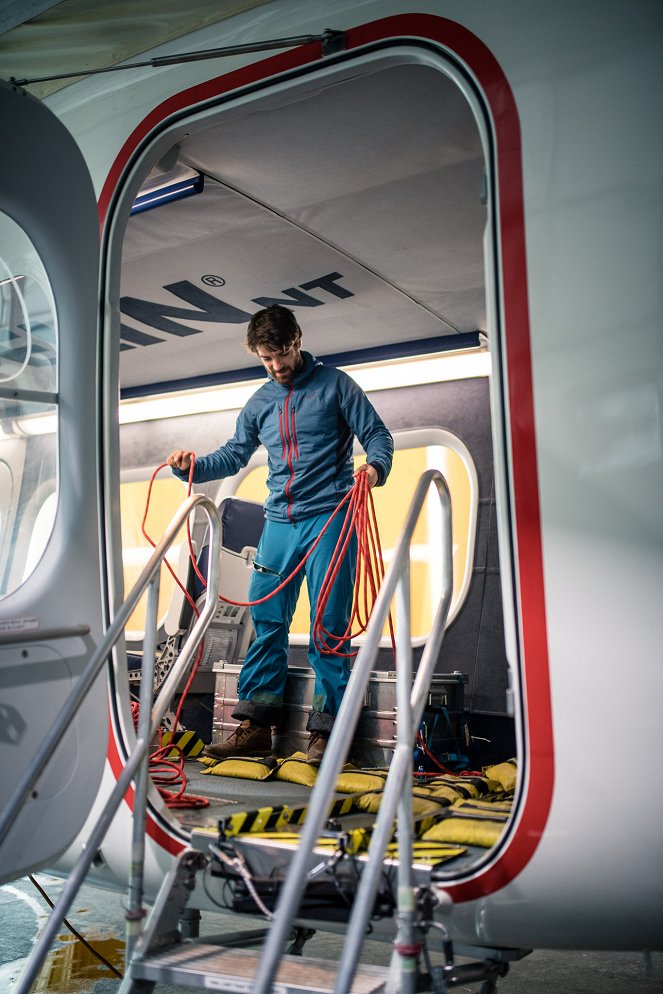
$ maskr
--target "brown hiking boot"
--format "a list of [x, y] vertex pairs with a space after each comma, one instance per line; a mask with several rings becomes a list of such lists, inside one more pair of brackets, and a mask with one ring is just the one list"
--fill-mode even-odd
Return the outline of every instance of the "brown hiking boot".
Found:
[[271, 728], [258, 725], [247, 719], [241, 722], [227, 740], [220, 744], [206, 746], [203, 750], [203, 755], [219, 760], [231, 757], [252, 756], [266, 756], [271, 754]]
[[327, 744], [329, 738], [329, 734], [321, 731], [313, 730], [310, 735], [307, 753], [307, 761], [312, 764], [319, 764], [323, 757]]

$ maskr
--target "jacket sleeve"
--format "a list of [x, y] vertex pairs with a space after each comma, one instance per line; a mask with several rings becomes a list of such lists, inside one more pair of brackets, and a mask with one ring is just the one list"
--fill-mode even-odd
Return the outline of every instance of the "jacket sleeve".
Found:
[[[226, 443], [210, 454], [196, 458], [193, 479], [193, 483], [202, 483], [235, 475], [239, 470], [245, 466], [259, 445], [258, 431], [256, 421], [251, 412], [251, 406], [249, 402], [238, 415], [234, 434]], [[174, 475], [183, 480], [188, 480], [188, 471], [181, 471], [173, 468]]]
[[368, 463], [376, 468], [378, 475], [378, 487], [385, 483], [391, 469], [393, 454], [393, 438], [364, 392], [347, 374], [342, 373], [339, 385], [339, 394], [341, 410], [348, 425], [357, 438], [365, 451]]

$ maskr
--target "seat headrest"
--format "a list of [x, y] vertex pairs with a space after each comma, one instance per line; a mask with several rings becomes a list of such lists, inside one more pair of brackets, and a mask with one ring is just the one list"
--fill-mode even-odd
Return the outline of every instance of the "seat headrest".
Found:
[[264, 525], [264, 512], [262, 504], [234, 497], [227, 497], [219, 503], [222, 525], [222, 546], [238, 554], [246, 547], [257, 547]]

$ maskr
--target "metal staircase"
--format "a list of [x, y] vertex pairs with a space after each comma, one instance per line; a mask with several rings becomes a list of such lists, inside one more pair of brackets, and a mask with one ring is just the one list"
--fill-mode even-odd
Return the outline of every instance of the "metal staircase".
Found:
[[[261, 951], [245, 946], [254, 945], [268, 934], [267, 930], [237, 931], [218, 942], [193, 940], [183, 940], [179, 929], [182, 914], [198, 873], [204, 870], [208, 861], [204, 854], [190, 851], [183, 854], [176, 868], [166, 880], [120, 989], [120, 994], [147, 994], [164, 983], [202, 989], [251, 994], [256, 988], [256, 978], [260, 968]], [[331, 994], [335, 987], [338, 966], [336, 962], [286, 953], [280, 955], [275, 978], [269, 989], [280, 994]], [[388, 972], [382, 968], [362, 966], [356, 972], [347, 991], [359, 994], [378, 994], [387, 990]]]
[[[225, 991], [229, 994], [253, 994], [257, 987], [265, 940], [270, 928], [239, 930], [201, 939], [184, 937], [182, 928], [188, 902], [198, 875], [208, 867], [209, 857], [202, 852], [190, 850], [184, 853], [165, 881], [146, 928], [135, 949], [134, 956], [118, 994], [157, 994], [162, 984], [205, 990]], [[412, 969], [402, 949], [396, 951], [389, 968], [360, 964], [356, 966], [346, 983], [340, 971], [344, 958], [339, 961], [300, 955], [304, 944], [314, 932], [301, 926], [295, 927], [288, 938], [287, 951], [279, 956], [275, 975], [268, 990], [275, 994], [392, 994], [408, 991], [429, 991], [433, 994], [444, 994], [449, 988], [474, 982], [483, 982], [479, 994], [493, 994], [498, 979], [506, 974], [511, 960], [521, 958], [526, 952], [518, 950], [471, 949], [466, 954], [485, 955], [485, 959], [457, 964], [445, 927], [432, 921], [435, 899], [430, 890], [422, 889], [417, 893], [415, 933], [437, 927], [443, 935], [444, 963], [435, 967], [428, 961], [424, 972]], [[404, 976], [406, 964], [410, 968]]]
[[[186, 849], [166, 877], [144, 929], [143, 866], [149, 743], [173, 692], [192, 663], [197, 645], [214, 613], [219, 585], [219, 521], [215, 506], [201, 494], [189, 499], [169, 527], [89, 666], [89, 674], [35, 758], [34, 769], [40, 770], [52, 744], [107, 658], [140, 596], [149, 589], [139, 727], [135, 747], [101, 816], [15, 989], [15, 994], [28, 994], [44, 957], [132, 780], [135, 784], [132, 872], [129, 890], [126, 972], [119, 994], [149, 994], [162, 983], [238, 994], [409, 994], [426, 989], [442, 994], [451, 986], [482, 979], [482, 994], [489, 994], [508, 967], [507, 956], [456, 966], [446, 927], [433, 920], [434, 905], [446, 896], [421, 885], [412, 866], [412, 801], [410, 789], [413, 745], [443, 637], [453, 588], [450, 491], [441, 472], [431, 470], [422, 475], [373, 611], [364, 644], [360, 649], [310, 799], [299, 842], [283, 875], [273, 911], [263, 905], [247, 872], [244, 881], [268, 919], [267, 928], [223, 935], [215, 942], [186, 938], [182, 924], [192, 913], [188, 905], [198, 877], [223, 856], [219, 843], [204, 850]], [[338, 962], [298, 955], [308, 934], [298, 918], [302, 898], [321, 865], [314, 848], [326, 825], [339, 773], [345, 763], [392, 599], [396, 599], [397, 734], [396, 746], [347, 923], [344, 947]], [[207, 601], [190, 637], [151, 708], [152, 668], [154, 664], [159, 565], [183, 521], [199, 503], [210, 519], [210, 568]], [[413, 684], [410, 630], [410, 543], [430, 485], [438, 492], [442, 517], [442, 596]], [[408, 829], [399, 833], [396, 939], [390, 968], [360, 965], [363, 942], [380, 887], [386, 848], [392, 836], [394, 822]], [[445, 963], [433, 968], [426, 952], [426, 972], [420, 973], [420, 960], [426, 932], [433, 927], [442, 933]], [[28, 776], [11, 804], [10, 818], [19, 807], [35, 781]]]
[[[228, 992], [298, 994], [305, 992], [346, 994], [357, 992], [415, 991], [421, 922], [412, 874], [412, 809], [410, 788], [413, 744], [442, 641], [453, 589], [451, 514], [450, 496], [444, 476], [434, 469], [422, 475], [373, 611], [364, 643], [359, 652], [317, 776], [300, 840], [288, 869], [260, 952], [194, 941], [183, 942], [177, 927], [198, 873], [206, 868], [210, 856], [189, 850], [164, 885], [145, 932], [137, 942], [120, 994], [151, 991], [160, 981]], [[314, 847], [324, 828], [337, 782], [356, 726], [390, 606], [396, 598], [397, 744], [349, 919], [343, 953], [338, 963], [285, 954], [294, 923], [316, 859]], [[434, 484], [440, 500], [442, 519], [442, 593], [435, 620], [413, 684], [410, 627], [410, 543], [430, 486]], [[394, 818], [409, 829], [399, 835], [398, 896], [396, 954], [390, 970], [359, 965], [363, 941], [376, 899], [386, 847], [392, 837]]]

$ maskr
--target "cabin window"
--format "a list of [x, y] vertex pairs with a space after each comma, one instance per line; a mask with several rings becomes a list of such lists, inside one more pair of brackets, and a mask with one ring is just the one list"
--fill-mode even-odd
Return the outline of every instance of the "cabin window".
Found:
[[41, 557], [45, 548], [53, 527], [57, 506], [57, 492], [52, 492], [40, 506], [36, 517], [29, 544], [24, 572], [24, 579], [31, 574]]
[[[439, 468], [447, 480], [452, 497], [454, 586], [450, 620], [458, 613], [468, 589], [473, 555], [477, 500], [476, 473], [470, 454], [458, 439], [441, 429], [428, 429], [397, 436], [392, 470], [385, 486], [373, 489], [373, 494], [384, 559], [387, 567], [403, 525], [418, 481], [422, 473], [431, 468]], [[411, 632], [414, 645], [424, 642], [430, 633], [441, 593], [440, 545], [441, 537], [441, 517], [437, 495], [432, 487], [415, 531], [411, 548]], [[241, 498], [263, 502], [267, 494], [266, 483], [267, 467], [260, 464], [241, 477], [234, 494]], [[291, 628], [291, 640], [298, 643], [307, 642], [309, 633], [309, 601], [305, 583], [302, 588]], [[356, 455], [355, 465], [363, 464], [365, 456]], [[388, 639], [388, 626], [384, 627], [383, 638]]]
[[[15, 221], [0, 212], [0, 395], [0, 596], [6, 596], [20, 586], [33, 571], [42, 557], [52, 530], [57, 502], [57, 323], [51, 287], [44, 267], [31, 240]], [[48, 510], [42, 513], [48, 498]]]
[[[154, 549], [141, 532], [150, 481], [139, 480], [121, 483], [120, 492], [123, 570], [125, 594], [131, 590]], [[154, 479], [148, 515], [145, 525], [146, 532], [156, 543], [160, 540], [166, 528], [186, 497], [186, 485], [173, 476]], [[128, 640], [141, 640], [144, 635], [147, 604], [147, 594], [145, 594], [128, 620], [126, 632]], [[162, 568], [159, 593], [158, 616], [161, 621], [165, 617], [174, 590], [175, 582], [169, 570]], [[184, 526], [171, 546], [166, 558], [173, 568], [177, 567], [182, 542], [186, 540], [186, 527]]]

